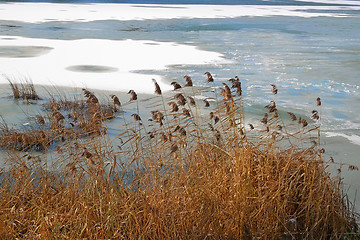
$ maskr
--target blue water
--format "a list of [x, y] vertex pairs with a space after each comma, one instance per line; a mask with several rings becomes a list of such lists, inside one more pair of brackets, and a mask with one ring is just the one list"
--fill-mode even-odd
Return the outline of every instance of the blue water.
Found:
[[[321, 17], [307, 18], [291, 16], [247, 17], [216, 19], [191, 19], [139, 20], [124, 21], [108, 20], [85, 22], [68, 22], [54, 21], [42, 23], [33, 23], [2, 21], [0, 16], [0, 35], [9, 37], [14, 36], [68, 40], [81, 39], [106, 39], [119, 40], [130, 39], [180, 43], [223, 54], [225, 59], [233, 62], [226, 64], [191, 65], [170, 66], [164, 71], [146, 70], [140, 72], [161, 75], [170, 82], [174, 79], [181, 81], [185, 74], [191, 75], [196, 86], [205, 85], [203, 73], [208, 70], [213, 73], [217, 85], [236, 75], [240, 77], [243, 84], [245, 104], [251, 119], [260, 118], [264, 106], [273, 99], [270, 84], [276, 84], [279, 90], [276, 100], [279, 107], [284, 111], [290, 111], [307, 116], [311, 116], [311, 112], [316, 106], [316, 98], [321, 97], [323, 103], [321, 111], [322, 117], [322, 131], [339, 133], [339, 137], [325, 138], [324, 143], [328, 156], [333, 156], [337, 161], [360, 165], [360, 146], [340, 135], [360, 136], [360, 10], [345, 7], [340, 9], [319, 9], [303, 10], [303, 12], [346, 14], [344, 17]], [[176, 4], [269, 5], [283, 5], [336, 6], [339, 4], [330, 4], [281, 0], [266, 1], [256, 0], [218, 0], [168, 1], [163, 0], [103, 1], [24, 1], [5, 1], [8, 2], [93, 3], [99, 2], [120, 3]], [[358, 172], [347, 175], [346, 182], [356, 189], [360, 190], [360, 177]]]

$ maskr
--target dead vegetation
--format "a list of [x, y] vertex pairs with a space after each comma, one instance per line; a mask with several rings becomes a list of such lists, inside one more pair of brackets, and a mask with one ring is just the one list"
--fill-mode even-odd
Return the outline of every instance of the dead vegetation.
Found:
[[31, 100], [35, 100], [35, 101], [40, 99], [37, 93], [31, 80], [32, 79], [25, 79], [23, 80], [19, 83], [17, 83], [7, 76], [4, 77], [8, 80], [8, 81], [11, 87], [13, 94], [14, 99], [21, 99], [29, 103], [30, 103]]
[[0, 128], [0, 148], [9, 150], [28, 151], [46, 151], [49, 147], [61, 142], [91, 135], [102, 135], [106, 133], [106, 127], [103, 123], [105, 120], [113, 118], [118, 110], [117, 106], [109, 102], [100, 104], [96, 96], [88, 90], [83, 89], [84, 99], [74, 99], [72, 100], [51, 98], [49, 102], [43, 104], [43, 114], [38, 114], [31, 118], [31, 122], [27, 128], [19, 129], [11, 129], [5, 121]]
[[[196, 90], [189, 75], [185, 77], [185, 86], [173, 82], [175, 94], [168, 96], [163, 95], [159, 86], [154, 79], [156, 97], [141, 99], [133, 89], [129, 91], [130, 101], [122, 105], [117, 96], [111, 95], [112, 103], [101, 104], [98, 98], [90, 90], [83, 89], [84, 99], [70, 100], [52, 100], [44, 106], [45, 114], [34, 118], [37, 122], [32, 129], [20, 132], [7, 127], [5, 122], [1, 128], [1, 146], [12, 151], [9, 161], [13, 167], [1, 173], [0, 206], [0, 238], [5, 239], [27, 238], [32, 239], [264, 239], [357, 239], [359, 235], [357, 216], [341, 189], [341, 176], [331, 176], [329, 166], [337, 163], [323, 159], [323, 149], [320, 143], [320, 117], [314, 117], [313, 122], [289, 112], [289, 121], [285, 124], [285, 117], [280, 114], [275, 101], [264, 107], [267, 112], [259, 122], [245, 124], [241, 84], [239, 78], [230, 79], [232, 86], [223, 83], [218, 95], [223, 97], [214, 101], [197, 99], [195, 94], [208, 90]], [[115, 114], [122, 114], [121, 131], [114, 140], [107, 137], [104, 120], [113, 118]], [[52, 169], [45, 163], [47, 159], [30, 149], [47, 151], [50, 143], [57, 146], [57, 160]], [[141, 113], [138, 104], [145, 104], [149, 112]], [[321, 108], [321, 99], [314, 99], [315, 108]], [[205, 81], [214, 82], [212, 75], [207, 72]], [[281, 94], [275, 85], [271, 85], [273, 94]], [[122, 111], [127, 105], [137, 110]], [[357, 166], [349, 165], [349, 170], [357, 170]], [[318, 116], [319, 109], [312, 112], [313, 116]], [[38, 145], [30, 142], [38, 139]]]

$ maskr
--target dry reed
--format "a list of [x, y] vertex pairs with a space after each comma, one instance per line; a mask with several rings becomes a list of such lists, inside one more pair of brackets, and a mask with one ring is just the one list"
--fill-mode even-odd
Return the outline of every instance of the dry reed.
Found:
[[[122, 132], [112, 140], [106, 134], [104, 120], [113, 118], [118, 108], [123, 108], [115, 95], [111, 96], [113, 103], [101, 104], [95, 94], [84, 89], [84, 100], [51, 100], [46, 106], [44, 116], [36, 116], [38, 127], [25, 132], [17, 132], [3, 124], [0, 143], [13, 142], [1, 147], [13, 150], [12, 166], [0, 175], [0, 239], [214, 239], [357, 239], [359, 235], [356, 214], [341, 189], [341, 176], [333, 178], [329, 172], [329, 164], [337, 164], [323, 160], [319, 140], [313, 145], [294, 144], [293, 138], [300, 143], [308, 141], [312, 132], [319, 132], [319, 127], [300, 118], [299, 125], [294, 127], [294, 132], [286, 131], [298, 119], [294, 113], [288, 113], [292, 121], [287, 129], [282, 126], [283, 121], [279, 116], [275, 101], [266, 106], [267, 112], [258, 125], [248, 124], [251, 128], [245, 128], [241, 83], [237, 78], [233, 83], [233, 92], [225, 83], [221, 93], [222, 99], [217, 99], [217, 107], [210, 106], [208, 101], [203, 101], [210, 110], [210, 120], [208, 110], [199, 108], [194, 95], [190, 96], [178, 83], [173, 84], [177, 93], [173, 96], [163, 96], [160, 88], [154, 79], [156, 97], [143, 100], [152, 108], [147, 114], [139, 111], [139, 99], [134, 90], [129, 91], [131, 105], [137, 104], [136, 111], [126, 114], [133, 117], [132, 121], [123, 113]], [[17, 154], [31, 148], [30, 139], [40, 139], [40, 135], [46, 139], [39, 141], [46, 144], [41, 148], [46, 151], [48, 143], [65, 137], [67, 141], [57, 141], [57, 168], [53, 170], [41, 163], [48, 160], [34, 157], [35, 153]], [[192, 79], [185, 75], [186, 87], [192, 87]], [[211, 74], [206, 72], [208, 82], [213, 82]], [[349, 170], [358, 170], [357, 166], [349, 165]], [[272, 85], [274, 94], [278, 94], [277, 88]], [[319, 116], [316, 110], [312, 116]], [[148, 115], [151, 121], [144, 121]]]
[[9, 83], [13, 92], [13, 95], [14, 99], [21, 99], [27, 101], [27, 103], [30, 103], [31, 100], [38, 100], [40, 99], [37, 93], [31, 80], [26, 78], [21, 81], [19, 82], [21, 83], [16, 83], [13, 79], [8, 76], [5, 76]]

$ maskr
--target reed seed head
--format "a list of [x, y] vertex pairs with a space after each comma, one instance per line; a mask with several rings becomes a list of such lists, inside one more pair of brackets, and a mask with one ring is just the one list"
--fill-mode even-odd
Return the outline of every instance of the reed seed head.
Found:
[[266, 124], [268, 123], [268, 118], [269, 117], [265, 116], [260, 120], [261, 123]]
[[276, 85], [272, 84], [269, 84], [272, 86], [272, 90], [273, 94], [277, 95], [276, 94], [278, 93], [278, 89], [277, 89]]
[[137, 114], [135, 113], [130, 116], [133, 116], [134, 120], [137, 121], [141, 121], [141, 117]]
[[190, 111], [188, 109], [184, 108], [183, 109], [183, 114], [187, 117], [191, 117]]
[[184, 87], [188, 87], [193, 86], [193, 83], [191, 77], [187, 75], [185, 75], [184, 78], [186, 82], [186, 85], [185, 83]]
[[53, 113], [53, 118], [55, 119], [57, 123], [63, 120], [65, 120], [65, 117], [60, 112], [56, 111]]
[[[304, 128], [305, 127], [308, 126], [308, 122], [304, 119], [303, 119], [299, 118], [299, 124], [300, 122]], [[301, 119], [301, 122], [300, 120]]]
[[230, 113], [231, 112], [231, 108], [233, 105], [229, 102], [225, 102], [224, 104], [226, 113]]
[[238, 95], [239, 96], [243, 95], [242, 94], [242, 91], [241, 82], [237, 80], [234, 80], [232, 84], [232, 87], [230, 88], [236, 88], [236, 92]]
[[177, 144], [173, 143], [170, 148], [170, 152], [173, 153], [177, 151], [178, 149], [178, 148]]
[[194, 98], [190, 96], [188, 96], [190, 106], [191, 105], [192, 106], [196, 106], [196, 103]]
[[36, 115], [36, 120], [39, 124], [44, 125], [45, 123], [44, 117], [40, 115]]
[[135, 91], [133, 90], [131, 90], [127, 93], [130, 94], [131, 94], [130, 101], [134, 101], [137, 100], [137, 95]]
[[83, 151], [82, 156], [83, 156], [87, 159], [91, 159], [93, 156], [92, 152], [91, 154], [87, 149], [84, 149], [84, 153]]
[[155, 111], [151, 111], [152, 115], [152, 119], [156, 122], [161, 124], [159, 125], [162, 126], [163, 124], [163, 122], [162, 122], [164, 118], [163, 112], [162, 114], [161, 112], [157, 110]]
[[210, 119], [213, 119], [215, 115], [215, 113], [213, 112], [211, 112], [209, 113]]
[[177, 104], [174, 102], [169, 102], [168, 104], [171, 108], [170, 112], [178, 112], [179, 109]]
[[176, 82], [172, 82], [171, 85], [175, 88], [173, 90], [175, 91], [182, 88], [181, 85]]
[[213, 82], [214, 82], [214, 80], [210, 72], [205, 72], [204, 75], [207, 75], [207, 82], [210, 82], [208, 83]]
[[224, 85], [224, 89], [221, 89], [221, 94], [224, 98], [225, 101], [230, 100], [232, 98], [231, 91], [229, 87], [226, 83], [221, 83]]
[[296, 121], [297, 119], [296, 115], [295, 114], [291, 112], [287, 112], [290, 117], [292, 121]]
[[160, 137], [161, 141], [166, 142], [170, 140], [169, 137], [169, 135], [164, 133], [165, 132], [161, 132], [161, 139]]
[[153, 83], [154, 81], [155, 89], [155, 94], [161, 95], [162, 93], [161, 89], [159, 85], [155, 79], [152, 79]]
[[220, 141], [221, 140], [221, 136], [220, 131], [216, 129], [215, 132], [215, 137], [217, 141]]
[[321, 106], [321, 100], [319, 96], [316, 100], [317, 102], [317, 106]]
[[87, 103], [92, 104], [97, 104], [99, 102], [97, 97], [94, 95], [92, 95], [88, 98]]
[[92, 95], [93, 95], [93, 93], [89, 91], [88, 90], [83, 88], [82, 90], [85, 97], [88, 98]]
[[349, 170], [354, 171], [354, 170], [359, 171], [359, 168], [357, 166], [353, 165], [349, 165]]
[[118, 97], [115, 95], [111, 95], [112, 100], [113, 98], [113, 103], [114, 105], [118, 105], [120, 108], [121, 104]]
[[176, 99], [177, 99], [179, 105], [184, 106], [186, 103], [187, 102], [184, 96], [180, 93], [179, 93], [174, 96], [175, 98]]
[[186, 132], [185, 128], [179, 125], [177, 125], [173, 131], [174, 132], [178, 132], [182, 135], [180, 136], [186, 136]]
[[209, 100], [203, 99], [205, 106], [206, 107], [210, 107], [210, 103], [207, 101]]
[[311, 118], [315, 120], [319, 120], [320, 116], [319, 118], [318, 111], [317, 110], [313, 110], [312, 113], [313, 114]]

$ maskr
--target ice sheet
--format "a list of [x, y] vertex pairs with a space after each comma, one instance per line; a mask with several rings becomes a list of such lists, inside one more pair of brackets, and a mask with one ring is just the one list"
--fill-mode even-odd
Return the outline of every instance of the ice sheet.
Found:
[[[32, 22], [67, 21], [85, 21], [108, 20], [135, 20], [158, 19], [189, 18], [229, 18], [249, 16], [289, 16], [308, 17], [331, 16], [335, 17], [344, 16], [344, 14], [319, 12], [320, 13], [310, 12], [306, 12], [306, 10], [344, 10], [344, 6], [278, 6], [256, 5], [171, 5], [137, 4], [66, 4], [44, 3], [8, 3], [6, 4], [0, 4], [0, 20]], [[360, 10], [360, 6], [346, 6], [347, 9]]]
[[352, 143], [358, 145], [360, 145], [360, 136], [354, 134], [348, 135], [343, 133], [331, 132], [325, 132], [325, 135], [328, 137], [342, 137], [347, 139]]
[[322, 3], [328, 4], [332, 4], [347, 5], [355, 5], [360, 6], [360, 2], [358, 1], [339, 0], [296, 0], [294, 1], [305, 2]]
[[[3, 48], [2, 57], [0, 51], [0, 83], [7, 83], [6, 76], [19, 81], [24, 78], [29, 78], [36, 84], [94, 88], [106, 90], [127, 91], [131, 89], [145, 93], [152, 93], [154, 89], [152, 78], [156, 78], [164, 92], [172, 87], [162, 80], [160, 76], [136, 73], [133, 71], [142, 70], [157, 70], [166, 69], [167, 65], [182, 64], [202, 64], [229, 61], [222, 58], [221, 54], [197, 49], [195, 46], [183, 45], [170, 42], [141, 41], [133, 40], [123, 40], [119, 41], [94, 39], [65, 40], [36, 39], [17, 37], [12, 40], [0, 37], [0, 44]], [[13, 52], [20, 54], [14, 56]], [[46, 51], [39, 51], [46, 48]]]

